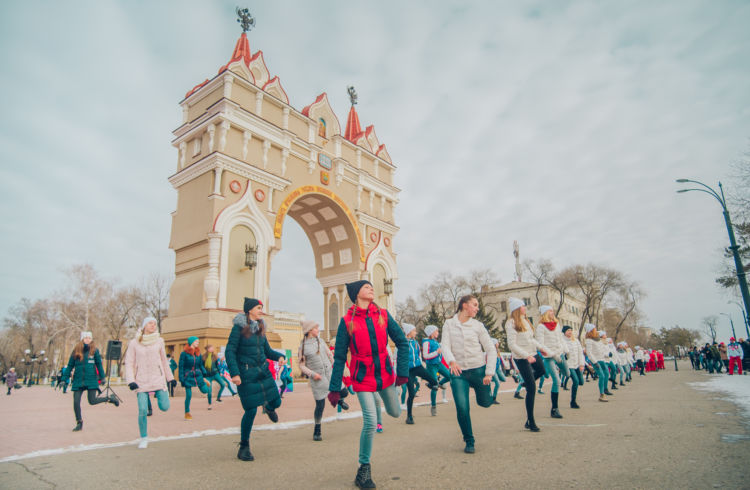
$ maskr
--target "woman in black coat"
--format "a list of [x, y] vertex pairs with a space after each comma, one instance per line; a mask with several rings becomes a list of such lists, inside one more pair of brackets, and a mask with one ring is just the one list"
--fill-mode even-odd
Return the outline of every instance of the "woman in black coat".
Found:
[[286, 360], [283, 355], [271, 349], [265, 334], [265, 324], [261, 318], [264, 314], [262, 310], [263, 305], [259, 300], [252, 298], [244, 298], [244, 314], [239, 314], [234, 318], [233, 325], [226, 348], [226, 359], [232, 382], [236, 385], [244, 411], [241, 423], [241, 437], [240, 446], [237, 456], [239, 460], [250, 461], [255, 460], [249, 448], [249, 438], [258, 406], [263, 406], [270, 420], [276, 424], [279, 415], [274, 410], [281, 405], [281, 399], [275, 382], [269, 370], [268, 359], [279, 362], [283, 366]]
[[88, 404], [93, 405], [108, 402], [119, 407], [119, 401], [115, 395], [108, 397], [99, 397], [99, 385], [104, 381], [105, 376], [100, 354], [93, 341], [92, 332], [82, 332], [80, 341], [75, 347], [69, 359], [68, 365], [64, 371], [64, 377], [63, 381], [66, 385], [72, 376], [72, 384], [71, 388], [74, 394], [74, 412], [77, 424], [72, 431], [78, 431], [82, 430], [81, 398], [84, 390], [87, 391]]

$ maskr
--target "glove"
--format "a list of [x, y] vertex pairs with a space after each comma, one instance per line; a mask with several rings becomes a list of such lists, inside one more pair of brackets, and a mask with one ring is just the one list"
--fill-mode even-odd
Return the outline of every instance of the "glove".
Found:
[[401, 376], [397, 376], [395, 382], [396, 386], [401, 386], [407, 383], [408, 381], [408, 377]]
[[133, 382], [132, 382], [128, 385], [131, 391], [133, 391], [137, 389], [138, 387], [137, 383]]
[[327, 395], [329, 401], [333, 407], [337, 406], [340, 400], [340, 393], [336, 391], [331, 391], [333, 392], [329, 392], [328, 397]]

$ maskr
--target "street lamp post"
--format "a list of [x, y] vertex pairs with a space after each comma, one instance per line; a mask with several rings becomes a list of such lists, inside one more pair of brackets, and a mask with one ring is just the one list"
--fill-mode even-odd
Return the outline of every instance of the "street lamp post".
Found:
[[729, 318], [732, 332], [732, 337], [736, 338], [735, 328], [734, 327], [732, 318], [730, 314], [724, 313], [723, 312], [719, 314], [721, 314], [728, 317]]
[[746, 330], [747, 338], [750, 339], [750, 326], [749, 322], [748, 317], [745, 310], [739, 302], [729, 300], [727, 304], [734, 304], [738, 306], [741, 310]]
[[677, 179], [676, 183], [693, 183], [701, 186], [705, 189], [695, 188], [681, 189], [676, 191], [679, 193], [694, 191], [704, 192], [714, 197], [722, 206], [725, 223], [728, 232], [730, 243], [730, 249], [733, 255], [740, 291], [743, 299], [746, 325], [750, 320], [747, 315], [750, 314], [750, 295], [746, 278], [746, 274], [743, 266], [739, 252], [739, 247], [736, 242], [733, 227], [726, 203], [721, 182], [718, 183], [720, 193], [718, 193], [712, 188], [701, 182], [688, 179]]

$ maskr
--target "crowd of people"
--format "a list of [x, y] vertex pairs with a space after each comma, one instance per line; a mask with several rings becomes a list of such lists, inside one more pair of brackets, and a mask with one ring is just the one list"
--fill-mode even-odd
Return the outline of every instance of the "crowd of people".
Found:
[[[536, 394], [543, 394], [543, 380], [550, 379], [549, 417], [563, 419], [561, 392], [570, 391], [569, 409], [581, 409], [578, 396], [582, 386], [591, 379], [597, 383], [599, 403], [612, 401], [613, 392], [631, 383], [634, 370], [644, 377], [646, 372], [664, 369], [663, 353], [630, 346], [625, 342], [616, 343], [593, 324], [585, 324], [585, 342], [581, 343], [570, 326], [561, 325], [551, 305], [540, 306], [541, 321], [534, 326], [526, 315], [526, 304], [516, 297], [509, 300], [509, 317], [504, 326], [511, 357], [503, 357], [498, 349], [499, 343], [476, 318], [480, 305], [473, 294], [460, 298], [455, 314], [441, 326], [426, 325], [422, 342], [417, 342], [417, 327], [406, 323], [398, 324], [389, 312], [374, 303], [374, 290], [370, 281], [362, 280], [345, 285], [352, 305], [340, 320], [335, 339], [329, 346], [320, 336], [319, 324], [308, 320], [302, 323], [303, 336], [297, 354], [301, 374], [310, 380], [314, 423], [313, 441], [322, 441], [322, 417], [326, 400], [339, 411], [350, 408], [344, 399], [354, 394], [363, 412], [355, 484], [361, 488], [375, 488], [371, 471], [371, 456], [376, 432], [382, 432], [382, 410], [397, 419], [406, 408], [405, 424], [415, 425], [413, 403], [421, 382], [430, 393], [430, 416], [437, 416], [437, 393], [450, 387], [466, 454], [476, 452], [469, 399], [472, 390], [478, 407], [487, 408], [498, 403], [499, 384], [511, 376], [517, 383], [514, 398], [525, 400], [524, 428], [531, 432], [540, 432], [535, 413]], [[262, 301], [245, 297], [242, 313], [236, 314], [223, 356], [210, 345], [201, 350], [199, 338], [190, 336], [177, 362], [167, 353], [154, 318], [146, 318], [128, 346], [123, 361], [125, 382], [136, 395], [138, 410], [139, 449], [148, 447], [148, 418], [152, 413], [152, 397], [161, 411], [168, 411], [177, 381], [185, 388], [184, 419], [191, 420], [192, 389], [205, 393], [209, 411], [225, 392], [238, 396], [243, 409], [237, 459], [253, 462], [250, 437], [259, 406], [271, 422], [278, 422], [283, 393], [292, 379], [285, 354], [271, 348], [266, 335]], [[75, 432], [82, 430], [81, 399], [85, 390], [89, 404], [120, 403], [116, 395], [100, 396], [104, 372], [100, 355], [90, 332], [83, 332], [58, 380], [58, 385], [70, 385], [74, 395]], [[712, 370], [721, 366], [714, 361], [712, 347], [690, 352], [695, 366]], [[742, 360], [744, 344], [732, 341], [727, 348], [730, 371], [737, 352]], [[277, 362], [281, 387], [277, 386], [273, 366]], [[7, 378], [15, 385], [14, 371]]]
[[701, 349], [695, 346], [688, 353], [693, 369], [698, 370], [704, 370], [710, 373], [722, 373], [722, 368], [729, 376], [737, 372], [740, 376], [750, 368], [750, 341], [742, 338], [738, 340], [734, 337], [730, 337], [728, 345], [723, 342], [706, 343]]

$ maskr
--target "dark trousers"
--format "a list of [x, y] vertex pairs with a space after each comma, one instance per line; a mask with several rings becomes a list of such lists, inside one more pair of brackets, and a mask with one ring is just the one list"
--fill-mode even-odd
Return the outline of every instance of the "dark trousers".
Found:
[[475, 392], [477, 404], [482, 407], [488, 407], [492, 405], [493, 400], [491, 396], [490, 385], [484, 385], [483, 380], [485, 373], [485, 366], [477, 368], [463, 370], [459, 376], [451, 375], [451, 389], [454, 399], [458, 422], [465, 442], [473, 444], [474, 440], [470, 416], [469, 392], [472, 387]]
[[421, 365], [409, 369], [409, 379], [407, 385], [408, 394], [407, 403], [407, 415], [412, 416], [412, 411], [413, 403], [417, 390], [417, 377], [420, 377], [426, 381], [431, 385], [438, 385], [436, 377], [431, 374]]
[[[535, 423], [534, 414], [534, 405], [536, 389], [536, 380], [544, 374], [543, 364], [541, 369], [534, 369], [527, 359], [515, 359], [519, 372], [523, 379], [524, 385], [526, 389], [525, 406], [526, 404], [527, 419], [531, 425]], [[535, 364], [542, 362], [537, 355]]]
[[636, 366], [639, 371], [640, 376], [641, 375], [645, 375], [644, 372], [644, 364], [643, 360], [637, 360], [636, 362]]
[[83, 389], [74, 391], [74, 411], [77, 422], [82, 421], [81, 408], [81, 398], [84, 391], [87, 391], [87, 397], [89, 405], [95, 405], [101, 403], [107, 402], [107, 398], [103, 397], [97, 397], [98, 391], [97, 389]]

